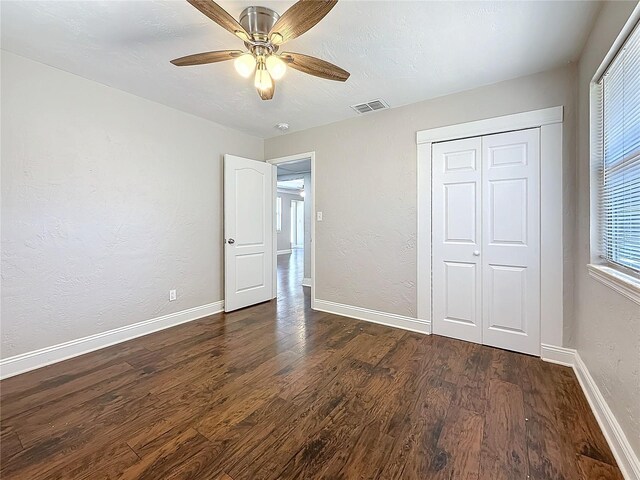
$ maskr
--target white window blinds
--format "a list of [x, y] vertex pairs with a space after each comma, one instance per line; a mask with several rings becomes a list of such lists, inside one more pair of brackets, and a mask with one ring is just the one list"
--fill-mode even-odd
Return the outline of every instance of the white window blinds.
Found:
[[601, 151], [599, 202], [600, 212], [601, 254], [606, 261], [631, 269], [636, 273], [640, 273], [640, 29], [637, 25], [599, 82], [601, 90], [600, 120], [601, 124], [599, 144]]

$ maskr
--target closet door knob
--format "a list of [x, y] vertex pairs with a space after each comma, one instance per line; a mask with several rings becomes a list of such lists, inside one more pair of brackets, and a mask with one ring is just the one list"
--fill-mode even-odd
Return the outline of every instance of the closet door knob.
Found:
[[474, 251], [473, 252], [473, 256], [477, 256], [476, 257], [480, 256], [480, 251], [476, 250]]

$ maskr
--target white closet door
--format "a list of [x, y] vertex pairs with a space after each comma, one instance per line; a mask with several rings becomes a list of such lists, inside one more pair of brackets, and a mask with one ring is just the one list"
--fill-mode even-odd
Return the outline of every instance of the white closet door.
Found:
[[481, 138], [472, 138], [432, 145], [433, 177], [432, 194], [433, 296], [433, 333], [457, 338], [478, 343], [482, 343], [481, 306], [481, 266], [480, 262], [481, 228]]
[[483, 344], [535, 355], [540, 355], [540, 211], [539, 172], [540, 168], [539, 129], [531, 129], [482, 137], [483, 176], [482, 185], [483, 197], [482, 244], [483, 324]]

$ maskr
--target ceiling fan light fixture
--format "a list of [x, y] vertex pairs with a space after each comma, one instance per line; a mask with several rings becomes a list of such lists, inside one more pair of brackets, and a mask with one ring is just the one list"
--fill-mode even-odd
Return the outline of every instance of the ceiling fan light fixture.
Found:
[[211, 51], [193, 54], [171, 60], [172, 64], [178, 66], [202, 65], [234, 60], [235, 69], [241, 77], [250, 78], [254, 74], [254, 83], [261, 100], [271, 100], [274, 95], [276, 81], [282, 78], [289, 67], [303, 73], [330, 80], [345, 82], [349, 77], [349, 72], [324, 60], [308, 55], [291, 52], [278, 52], [281, 45], [300, 36], [319, 23], [337, 4], [338, 0], [298, 0], [281, 15], [270, 8], [257, 6], [250, 6], [244, 9], [238, 21], [217, 3], [213, 0], [186, 0], [194, 7], [211, 20], [243, 41], [248, 52], [239, 50], [227, 50]]
[[259, 62], [256, 70], [254, 84], [257, 89], [261, 91], [267, 91], [273, 89], [273, 81], [271, 76], [268, 71], [264, 62]]
[[236, 70], [241, 76], [245, 78], [249, 78], [252, 74], [256, 67], [256, 60], [254, 56], [250, 53], [245, 53], [236, 58], [234, 62], [234, 66]]
[[280, 80], [285, 75], [287, 67], [285, 62], [277, 55], [271, 55], [266, 58], [266, 67], [273, 80]]

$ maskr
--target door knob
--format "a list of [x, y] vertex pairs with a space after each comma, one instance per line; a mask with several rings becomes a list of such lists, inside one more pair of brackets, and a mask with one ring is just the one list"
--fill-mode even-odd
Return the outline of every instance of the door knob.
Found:
[[473, 256], [480, 256], [480, 251], [476, 250], [474, 251], [473, 252]]
[[236, 241], [232, 238], [231, 237], [228, 241], [229, 244], [234, 244], [235, 242]]

